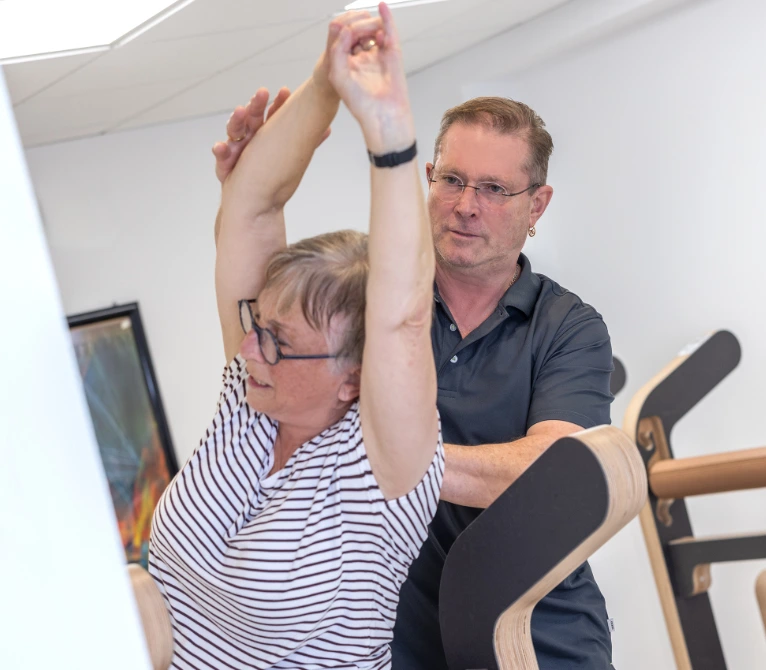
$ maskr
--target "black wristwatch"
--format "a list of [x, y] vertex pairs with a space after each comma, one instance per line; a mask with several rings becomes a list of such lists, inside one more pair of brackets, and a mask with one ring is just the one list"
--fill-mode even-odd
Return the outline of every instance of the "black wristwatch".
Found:
[[417, 154], [417, 144], [415, 141], [411, 147], [401, 152], [394, 152], [382, 155], [376, 155], [368, 150], [369, 161], [375, 166], [382, 168], [391, 168], [409, 162], [414, 159]]

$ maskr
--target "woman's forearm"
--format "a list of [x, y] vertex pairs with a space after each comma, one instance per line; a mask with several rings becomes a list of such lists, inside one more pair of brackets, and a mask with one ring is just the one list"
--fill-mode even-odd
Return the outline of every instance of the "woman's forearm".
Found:
[[297, 189], [314, 152], [338, 110], [339, 98], [331, 87], [311, 77], [299, 88], [258, 132], [244, 151], [232, 173], [223, 185], [222, 200], [223, 219], [222, 228], [230, 218], [247, 221], [251, 221], [276, 209], [281, 209]]
[[237, 301], [243, 298], [256, 298], [263, 287], [266, 267], [272, 255], [286, 244], [284, 205], [297, 188], [314, 152], [337, 111], [340, 99], [329, 86], [320, 86], [312, 75], [258, 131], [244, 150], [236, 166], [223, 184], [221, 206], [216, 221], [216, 264], [215, 277], [218, 308], [227, 360], [231, 360], [238, 350], [242, 339]]
[[[370, 273], [368, 291], [368, 300], [373, 308], [370, 317], [382, 327], [393, 328], [430, 319], [435, 264], [433, 247], [418, 169], [418, 160], [414, 160], [393, 168], [372, 168], [371, 182], [370, 253]], [[405, 150], [414, 143], [414, 132], [411, 118], [408, 113], [403, 119], [386, 120], [388, 139], [377, 132], [364, 134], [372, 153], [381, 154]]]

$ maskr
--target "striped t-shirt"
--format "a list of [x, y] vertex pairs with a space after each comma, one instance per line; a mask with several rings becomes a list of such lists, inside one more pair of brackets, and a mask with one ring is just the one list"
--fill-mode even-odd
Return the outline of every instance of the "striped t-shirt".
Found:
[[433, 460], [422, 480], [409, 494], [387, 502], [375, 481], [363, 444], [358, 403], [353, 404], [343, 419], [300, 447], [281, 470], [270, 475], [277, 424], [246, 404], [245, 361], [237, 356], [227, 368], [216, 415], [200, 445], [164, 493], [154, 513], [148, 566], [169, 608], [173, 627], [174, 647], [173, 668], [312, 670], [322, 668], [378, 670], [391, 667], [390, 645], [400, 587], [427, 536], [427, 527], [436, 511], [445, 463], [440, 433]]

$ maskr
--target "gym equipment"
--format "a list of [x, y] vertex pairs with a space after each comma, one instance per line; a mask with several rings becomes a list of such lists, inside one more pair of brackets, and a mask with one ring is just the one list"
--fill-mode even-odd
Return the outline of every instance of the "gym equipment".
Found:
[[616, 357], [613, 357], [613, 361], [614, 369], [611, 376], [610, 383], [610, 391], [612, 395], [616, 395], [624, 388], [627, 379], [626, 370], [621, 360]]
[[[623, 428], [639, 445], [649, 481], [649, 501], [639, 515], [678, 670], [723, 670], [726, 666], [707, 590], [711, 586], [710, 563], [766, 558], [766, 535], [740, 535], [694, 538], [684, 499], [688, 496], [766, 487], [766, 447], [706, 456], [678, 459], [674, 458], [670, 439], [673, 426], [739, 364], [741, 352], [736, 336], [727, 331], [717, 331], [703, 341], [687, 347], [633, 397], [626, 413]], [[766, 584], [761, 583], [762, 609], [766, 596]]]
[[149, 573], [138, 564], [128, 564], [128, 571], [144, 632], [153, 670], [167, 670], [172, 660], [173, 650], [173, 643], [171, 622], [162, 596]]
[[766, 571], [762, 571], [759, 575], [756, 581], [756, 594], [762, 619], [766, 629]]
[[646, 500], [646, 475], [636, 446], [626, 434], [613, 426], [600, 426], [558, 440], [535, 461], [498, 499], [476, 518], [456, 540], [447, 557], [440, 586], [440, 622], [446, 657], [451, 670], [534, 670], [538, 667], [531, 639], [530, 622], [534, 605], [639, 513]]

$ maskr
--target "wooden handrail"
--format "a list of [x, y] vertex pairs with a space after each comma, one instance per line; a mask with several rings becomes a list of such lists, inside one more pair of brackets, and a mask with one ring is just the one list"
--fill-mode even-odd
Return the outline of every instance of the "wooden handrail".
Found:
[[649, 471], [649, 483], [653, 493], [660, 499], [679, 499], [690, 496], [766, 487], [766, 446], [739, 451], [679, 459], [667, 459], [658, 461], [652, 464]]
[[170, 618], [163, 598], [152, 578], [147, 571], [137, 564], [129, 564], [128, 570], [145, 636], [153, 670], [167, 670], [172, 660], [173, 648], [172, 628]]
[[762, 571], [758, 576], [756, 582], [756, 595], [764, 627], [766, 630], [766, 571]]

